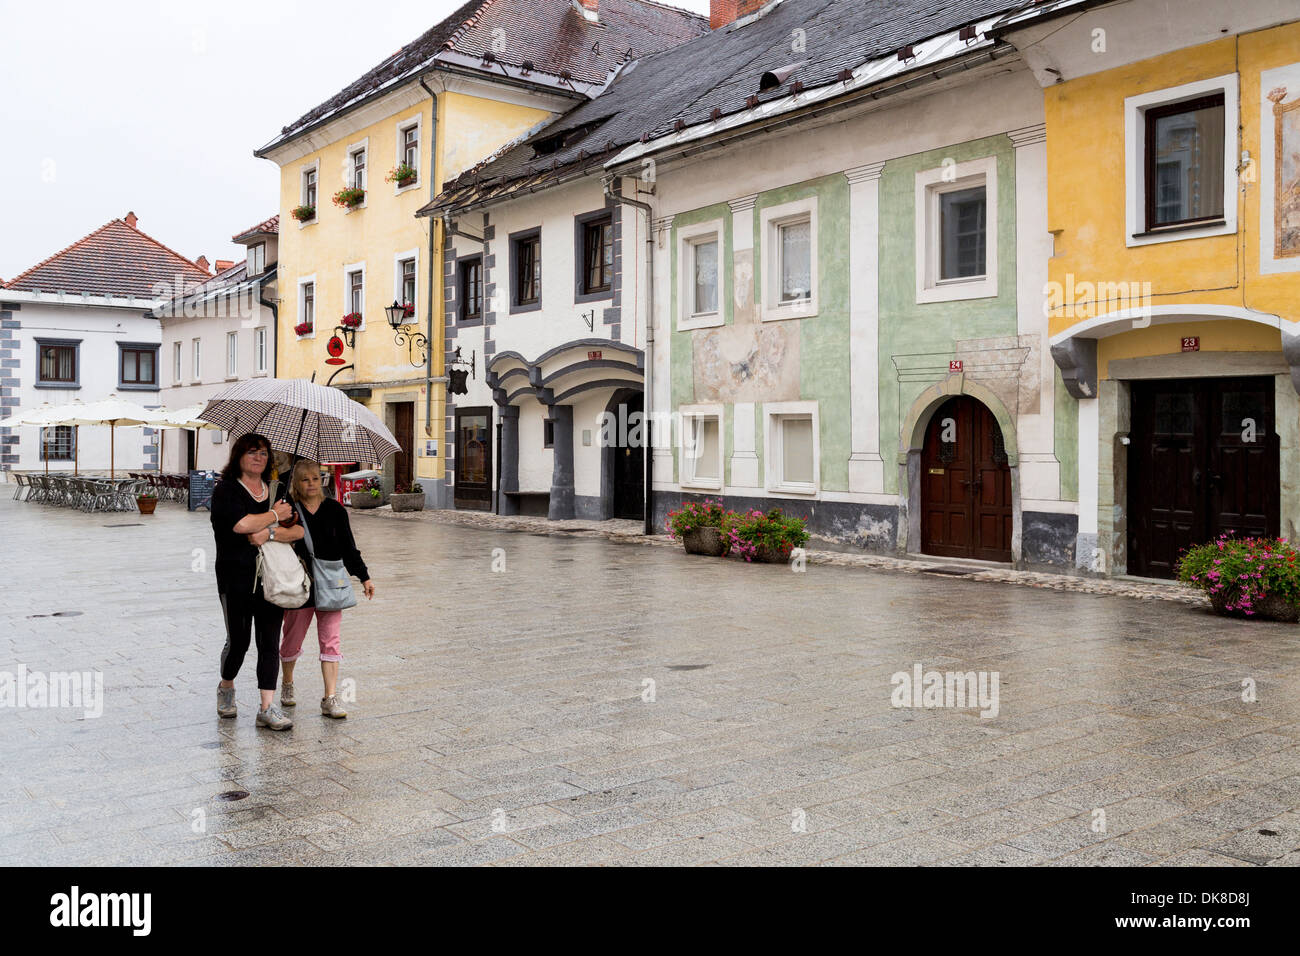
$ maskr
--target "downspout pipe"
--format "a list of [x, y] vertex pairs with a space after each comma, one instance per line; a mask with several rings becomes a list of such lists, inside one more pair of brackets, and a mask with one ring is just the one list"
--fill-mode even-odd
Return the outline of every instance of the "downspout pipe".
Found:
[[[274, 357], [272, 369], [272, 378], [278, 378], [279, 349], [278, 318], [278, 300], [270, 300], [264, 297], [264, 285], [259, 281], [258, 289], [259, 303], [271, 309], [273, 320], [272, 326], [273, 332], [273, 343]], [[277, 268], [277, 287], [279, 280]]]
[[[619, 204], [629, 205], [644, 211], [646, 218], [647, 235], [645, 248], [647, 285], [646, 300], [647, 311], [645, 359], [645, 382], [643, 400], [643, 412], [647, 426], [642, 433], [647, 434], [654, 419], [652, 413], [654, 354], [654, 263], [653, 210], [649, 203], [617, 194], [613, 191], [613, 178], [607, 178], [604, 182], [604, 194]], [[644, 533], [649, 536], [654, 530], [652, 476], [653, 478], [653, 441], [648, 444], [643, 460]]]

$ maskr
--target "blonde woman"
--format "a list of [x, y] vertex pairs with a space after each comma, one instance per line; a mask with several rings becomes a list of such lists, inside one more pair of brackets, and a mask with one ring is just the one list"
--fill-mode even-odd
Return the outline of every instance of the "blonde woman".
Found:
[[[374, 588], [365, 565], [354, 541], [346, 508], [336, 500], [324, 497], [320, 464], [301, 459], [293, 468], [291, 487], [292, 498], [310, 536], [315, 558], [322, 560], [341, 560], [349, 573], [360, 579], [367, 600], [374, 598]], [[341, 610], [320, 610], [315, 607], [316, 586], [312, 586], [312, 595], [301, 609], [285, 610], [280, 654], [282, 672], [281, 707], [296, 706], [294, 691], [294, 669], [313, 615], [316, 619], [324, 693], [321, 703], [322, 715], [334, 718], [346, 718], [346, 711], [340, 706], [337, 696], [337, 683], [341, 649]], [[310, 569], [311, 563], [305, 540], [299, 540], [294, 546]]]

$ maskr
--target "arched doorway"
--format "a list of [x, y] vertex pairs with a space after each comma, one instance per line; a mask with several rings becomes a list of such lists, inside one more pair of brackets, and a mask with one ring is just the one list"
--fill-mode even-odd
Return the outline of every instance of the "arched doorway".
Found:
[[1013, 492], [1009, 461], [999, 423], [986, 405], [964, 394], [950, 398], [936, 409], [928, 424], [921, 456], [921, 551], [932, 555], [1004, 562], [1012, 561], [1013, 513]]

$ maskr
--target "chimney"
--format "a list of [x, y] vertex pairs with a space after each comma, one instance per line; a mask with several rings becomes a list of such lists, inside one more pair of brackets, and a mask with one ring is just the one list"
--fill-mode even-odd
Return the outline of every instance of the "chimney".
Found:
[[133, 211], [129, 211], [124, 218], [125, 223], [130, 227], [134, 229], [136, 227], [138, 219], [137, 218]]
[[222, 272], [232, 267], [235, 263], [233, 260], [216, 260], [215, 267], [215, 271], [218, 273]]
[[741, 18], [757, 12], [770, 1], [768, 0], [710, 0], [710, 27], [715, 30], [727, 25]]
[[599, 0], [573, 0], [574, 7], [590, 22], [599, 22]]
[[201, 255], [194, 260], [196, 265], [203, 271], [206, 273], [210, 273], [210, 267], [208, 261], [204, 255]]

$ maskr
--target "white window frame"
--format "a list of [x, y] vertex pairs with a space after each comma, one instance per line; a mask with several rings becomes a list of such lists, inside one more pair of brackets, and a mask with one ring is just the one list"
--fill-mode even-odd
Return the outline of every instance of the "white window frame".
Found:
[[[819, 258], [818, 197], [814, 195], [804, 199], [762, 209], [760, 230], [763, 274], [761, 320], [766, 321], [815, 317], [819, 312], [819, 289], [820, 285]], [[805, 219], [810, 223], [810, 266], [811, 294], [810, 299], [781, 303], [781, 273], [779, 228]]]
[[173, 384], [182, 384], [183, 362], [183, 343], [178, 340], [173, 343]]
[[356, 185], [353, 180], [355, 165], [354, 157], [357, 152], [364, 150], [366, 155], [365, 165], [363, 171], [363, 181], [360, 185], [365, 192], [365, 196], [360, 204], [352, 208], [344, 207], [342, 211], [347, 214], [367, 207], [370, 191], [368, 185], [372, 158], [369, 151], [369, 138], [368, 137], [348, 145], [345, 152], [346, 160], [345, 185], [350, 187]]
[[[1125, 98], [1125, 114], [1126, 216], [1125, 243], [1130, 247], [1233, 234], [1237, 232], [1237, 195], [1239, 144], [1238, 74], [1233, 73]], [[1146, 109], [1199, 98], [1217, 92], [1223, 92], [1225, 127], [1223, 185], [1224, 225], [1199, 227], [1171, 226], [1152, 235], [1139, 235], [1146, 231], [1145, 170]]]
[[238, 331], [231, 331], [226, 334], [226, 380], [232, 380], [238, 378]]
[[[790, 402], [768, 403], [763, 405], [764, 418], [766, 489], [770, 493], [805, 497], [818, 495], [820, 491], [820, 455], [819, 406], [817, 401], [794, 401]], [[785, 481], [783, 473], [782, 422], [791, 419], [807, 418], [811, 420], [813, 446], [812, 483]]]
[[[677, 235], [678, 290], [676, 327], [679, 331], [722, 326], [725, 321], [724, 297], [727, 284], [729, 257], [725, 252], [723, 223], [721, 218], [679, 228]], [[718, 245], [718, 309], [713, 312], [699, 313], [694, 311], [694, 245], [714, 239]]]
[[259, 326], [254, 329], [254, 374], [266, 375], [268, 368], [268, 356], [267, 351], [268, 335], [266, 326]]
[[[300, 277], [297, 282], [298, 287], [296, 321], [294, 325], [300, 324], [304, 320], [305, 300], [305, 285], [313, 285], [313, 324], [311, 333], [300, 337], [295, 334], [295, 340], [315, 339], [319, 324], [316, 320], [319, 316], [319, 288], [316, 283], [316, 274]], [[292, 332], [293, 326], [289, 326]]]
[[196, 384], [201, 383], [202, 339], [198, 337], [192, 339], [192, 366], [191, 383]]
[[[265, 269], [266, 242], [251, 243], [247, 248], [246, 257], [246, 272], [249, 277], [259, 276]], [[260, 252], [260, 262], [257, 261], [259, 257], [257, 252]]]
[[420, 266], [419, 247], [393, 254], [393, 301], [402, 303], [402, 281], [401, 262], [408, 259], [415, 259], [415, 316], [420, 315]]
[[423, 184], [422, 160], [424, 152], [423, 113], [418, 113], [413, 117], [408, 117], [397, 122], [395, 128], [395, 165], [400, 165], [404, 160], [404, 135], [406, 131], [414, 127], [418, 135], [415, 169], [418, 171], [414, 182], [404, 187], [400, 187], [394, 182], [394, 195], [399, 195], [405, 192], [418, 189]]
[[[724, 466], [725, 452], [725, 424], [722, 404], [683, 405], [679, 409], [681, 425], [679, 432], [679, 451], [681, 467], [680, 484], [684, 487], [717, 490], [723, 489], [725, 474]], [[716, 420], [718, 428], [718, 449], [716, 458], [717, 478], [696, 477], [694, 465], [696, 459], [686, 454], [688, 434], [694, 441], [696, 423], [708, 419]]]
[[364, 330], [366, 326], [366, 303], [368, 286], [365, 261], [346, 265], [343, 268], [343, 292], [342, 299], [344, 311], [340, 313], [340, 317], [353, 311], [351, 307], [351, 275], [356, 272], [360, 272], [362, 281], [361, 294], [361, 310], [362, 320], [357, 330]]
[[310, 171], [316, 172], [316, 214], [312, 219], [306, 222], [295, 221], [300, 229], [317, 224], [321, 218], [321, 209], [322, 187], [320, 175], [320, 162], [319, 158], [312, 162], [300, 166], [299, 182], [300, 188], [299, 205], [306, 205], [306, 174]]
[[[916, 303], [921, 304], [996, 297], [998, 293], [998, 222], [999, 218], [997, 156], [991, 156], [921, 171], [915, 175]], [[983, 276], [946, 279], [939, 278], [942, 239], [940, 197], [946, 193], [980, 186], [984, 186], [986, 198], [985, 272]]]

